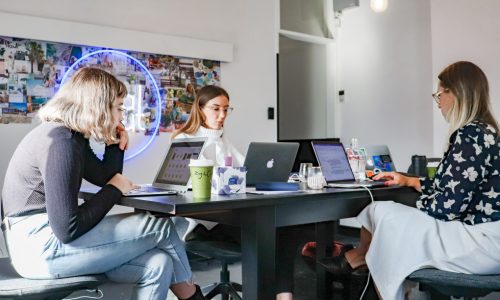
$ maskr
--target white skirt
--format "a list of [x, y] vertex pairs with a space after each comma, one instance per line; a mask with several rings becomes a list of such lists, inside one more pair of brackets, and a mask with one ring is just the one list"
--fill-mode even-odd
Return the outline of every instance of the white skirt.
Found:
[[381, 295], [384, 300], [397, 299], [403, 299], [403, 283], [406, 277], [414, 271], [427, 267], [431, 267], [447, 271], [471, 274], [500, 274], [500, 221], [479, 224], [473, 226], [457, 221], [446, 222], [438, 220], [415, 208], [390, 201], [373, 202], [358, 215], [357, 219], [372, 235], [372, 240], [366, 257], [366, 261], [375, 283]]

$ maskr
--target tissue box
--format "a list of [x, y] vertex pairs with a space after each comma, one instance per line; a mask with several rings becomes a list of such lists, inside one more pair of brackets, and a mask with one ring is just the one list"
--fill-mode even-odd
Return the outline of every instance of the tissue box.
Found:
[[242, 193], [246, 193], [246, 167], [214, 167], [212, 179], [212, 194], [228, 195], [233, 194]]

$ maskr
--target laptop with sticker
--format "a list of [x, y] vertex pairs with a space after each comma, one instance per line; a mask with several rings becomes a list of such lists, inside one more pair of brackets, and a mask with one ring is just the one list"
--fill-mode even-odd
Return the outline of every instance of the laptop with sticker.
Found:
[[380, 172], [396, 171], [396, 168], [392, 158], [391, 154], [387, 145], [368, 145], [365, 146], [367, 157], [366, 170], [372, 170], [376, 174]]

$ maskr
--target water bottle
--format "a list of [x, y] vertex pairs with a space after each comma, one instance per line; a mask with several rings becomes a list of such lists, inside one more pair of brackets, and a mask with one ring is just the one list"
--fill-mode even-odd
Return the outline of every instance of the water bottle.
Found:
[[358, 142], [358, 138], [352, 138], [351, 143], [351, 148], [346, 149], [349, 162], [351, 168], [355, 178], [358, 181], [362, 181], [366, 180], [366, 152], [364, 148], [360, 148]]
[[427, 177], [427, 160], [425, 155], [413, 155], [412, 158], [412, 163], [410, 167], [412, 172], [408, 172], [421, 177]]

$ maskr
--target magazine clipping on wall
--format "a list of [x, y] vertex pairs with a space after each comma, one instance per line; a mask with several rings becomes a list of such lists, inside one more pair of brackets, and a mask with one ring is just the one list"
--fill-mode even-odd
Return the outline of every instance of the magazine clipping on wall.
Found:
[[[153, 125], [160, 117], [160, 124], [158, 132], [172, 132], [182, 126], [187, 120], [198, 89], [206, 85], [220, 85], [220, 61], [155, 54], [113, 49], [125, 53], [141, 63], [153, 77], [159, 92], [161, 105], [159, 106], [151, 83], [144, 72], [134, 61], [126, 56], [105, 52], [94, 55], [92, 53], [110, 48], [76, 45], [0, 36], [0, 124], [31, 123], [40, 107], [49, 101], [58, 89], [67, 70], [88, 66], [101, 68], [113, 74], [127, 85], [129, 93], [124, 104], [127, 108], [127, 101], [140, 101], [141, 106], [136, 106], [136, 111], [129, 109], [125, 114], [126, 123], [132, 123], [132, 118], [136, 117], [138, 125], [132, 129], [150, 136], [154, 131]], [[78, 66], [74, 65], [78, 60]], [[161, 106], [161, 112], [157, 111]]]

